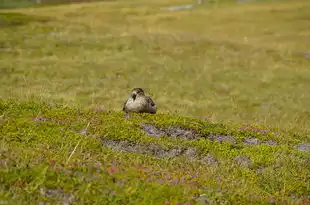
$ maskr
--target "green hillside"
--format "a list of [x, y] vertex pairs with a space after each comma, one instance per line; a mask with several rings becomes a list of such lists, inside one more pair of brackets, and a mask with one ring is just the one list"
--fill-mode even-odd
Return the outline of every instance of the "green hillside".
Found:
[[[91, 3], [68, 4], [49, 6], [6, 9], [0, 11], [0, 204], [144, 204], [148, 205], [235, 204], [310, 204], [310, 40], [310, 2], [306, 0], [286, 1], [250, 1], [244, 4], [231, 1], [212, 1], [188, 10], [170, 11], [169, 6], [190, 4], [194, 1], [177, 0], [165, 1], [120, 0]], [[157, 102], [158, 114], [135, 114], [127, 118], [121, 110], [124, 101], [133, 87], [142, 87]]]
[[310, 153], [305, 151], [304, 137], [286, 135], [277, 131], [250, 126], [229, 126], [199, 119], [194, 119], [165, 114], [147, 115], [137, 114], [125, 119], [123, 113], [91, 109], [75, 108], [30, 102], [26, 103], [15, 103], [11, 101], [0, 103], [1, 117], [1, 181], [2, 203], [7, 204], [83, 204], [242, 204], [305, 204], [309, 199]]
[[108, 1], [106, 0], [1, 0], [0, 3], [0, 9], [17, 8], [37, 7], [47, 6], [52, 5], [66, 4], [75, 3], [93, 2], [104, 1]]

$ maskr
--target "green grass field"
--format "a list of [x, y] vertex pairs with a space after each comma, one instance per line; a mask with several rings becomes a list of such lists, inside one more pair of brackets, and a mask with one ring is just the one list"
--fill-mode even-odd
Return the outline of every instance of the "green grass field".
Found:
[[110, 1], [108, 0], [1, 0], [0, 3], [0, 9], [19, 8], [39, 7], [45, 6], [56, 5], [75, 3], [93, 2], [106, 1]]
[[[0, 197], [0, 204], [181, 204], [310, 204], [310, 126], [310, 17], [310, 2], [306, 0], [286, 1], [257, 1], [245, 3], [237, 3], [233, 1], [212, 1], [189, 10], [171, 11], [160, 9], [169, 6], [190, 4], [194, 1], [177, 0], [129, 1], [124, 0], [37, 7], [19, 6], [24, 8], [0, 10]], [[133, 115], [129, 120], [120, 112], [124, 101], [133, 87], [142, 87], [151, 95], [157, 104], [159, 111], [156, 115]], [[1, 8], [12, 7], [4, 3]]]

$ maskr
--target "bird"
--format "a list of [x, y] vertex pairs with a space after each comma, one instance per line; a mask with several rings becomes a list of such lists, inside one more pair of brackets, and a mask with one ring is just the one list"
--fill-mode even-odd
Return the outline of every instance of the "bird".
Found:
[[133, 88], [129, 97], [124, 103], [123, 105], [123, 109], [122, 110], [126, 113], [132, 112], [141, 113], [147, 113], [156, 114], [157, 110], [157, 107], [155, 103], [150, 96], [146, 96], [143, 89], [141, 88]]

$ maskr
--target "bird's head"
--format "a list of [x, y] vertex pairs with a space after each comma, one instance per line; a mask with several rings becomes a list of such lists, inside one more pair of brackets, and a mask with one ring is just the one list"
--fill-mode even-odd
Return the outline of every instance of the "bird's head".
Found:
[[135, 100], [137, 96], [144, 96], [145, 95], [143, 89], [141, 88], [135, 88], [132, 90], [131, 97]]

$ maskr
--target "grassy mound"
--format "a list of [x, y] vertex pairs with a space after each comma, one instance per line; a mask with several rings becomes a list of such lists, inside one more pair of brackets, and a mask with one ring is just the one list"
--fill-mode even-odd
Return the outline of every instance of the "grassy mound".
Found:
[[164, 114], [153, 115], [143, 114], [132, 114], [126, 118], [123, 113], [93, 109], [82, 109], [34, 102], [22, 103], [15, 103], [11, 101], [1, 101], [0, 106], [0, 133], [1, 139], [0, 150], [1, 156], [0, 187], [3, 203], [32, 204], [58, 203], [75, 204], [194, 204], [220, 203], [225, 204], [255, 204], [278, 203], [305, 204], [309, 195], [310, 153], [297, 148], [305, 141], [302, 137], [256, 127], [234, 125], [230, 126], [201, 119], [194, 119]]
[[[310, 80], [309, 22], [310, 4], [309, 0], [283, 1], [258, 1], [239, 3], [230, 0], [212, 1], [189, 10], [171, 11], [162, 8], [193, 3], [185, 0], [136, 0], [126, 0], [1, 10], [0, 15], [0, 136], [0, 204], [184, 204], [309, 204], [310, 182], [309, 124]], [[119, 110], [132, 87], [142, 87], [154, 98], [160, 112], [156, 115], [136, 114], [125, 116]], [[28, 4], [35, 1], [20, 1]]]

